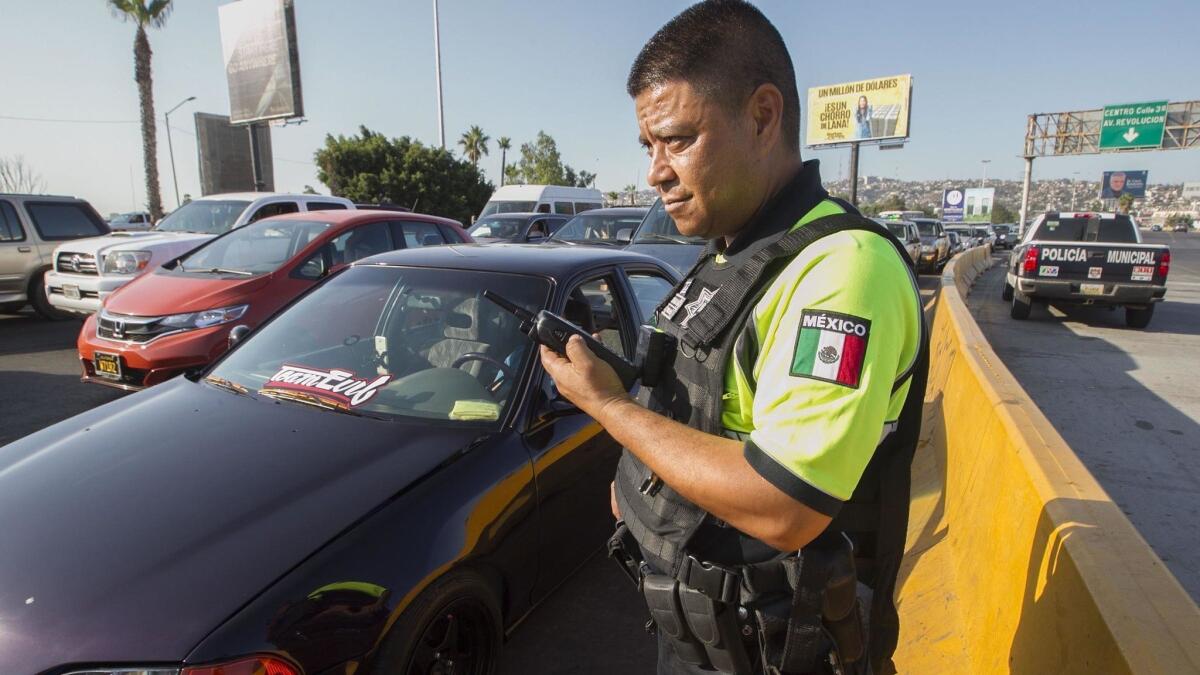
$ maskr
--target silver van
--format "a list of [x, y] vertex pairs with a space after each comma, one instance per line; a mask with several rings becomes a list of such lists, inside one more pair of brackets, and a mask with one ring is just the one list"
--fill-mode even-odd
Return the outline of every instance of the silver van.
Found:
[[15, 313], [29, 303], [43, 317], [57, 319], [69, 316], [57, 310], [48, 303], [42, 277], [53, 266], [52, 255], [56, 246], [65, 241], [108, 234], [110, 229], [104, 220], [87, 201], [75, 197], [0, 193], [0, 313]]

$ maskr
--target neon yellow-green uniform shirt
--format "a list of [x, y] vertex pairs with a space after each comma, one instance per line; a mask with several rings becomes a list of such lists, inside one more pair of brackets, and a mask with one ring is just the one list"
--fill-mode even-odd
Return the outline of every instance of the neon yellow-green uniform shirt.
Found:
[[[919, 293], [907, 260], [887, 239], [867, 231], [845, 231], [821, 238], [803, 250], [777, 276], [752, 311], [753, 328], [745, 327], [741, 339], [726, 370], [721, 422], [730, 435], [746, 439], [745, 456], [749, 463], [772, 484], [815, 510], [831, 516], [849, 499], [878, 444], [893, 428], [910, 387], [907, 381], [892, 390], [913, 366], [918, 353], [922, 318]], [[846, 211], [838, 202], [824, 198], [792, 227], [799, 228], [818, 218]]]

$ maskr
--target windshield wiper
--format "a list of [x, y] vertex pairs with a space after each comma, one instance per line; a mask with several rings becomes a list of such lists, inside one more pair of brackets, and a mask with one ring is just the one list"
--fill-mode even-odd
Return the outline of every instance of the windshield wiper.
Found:
[[350, 409], [314, 395], [301, 392], [265, 388], [259, 390], [259, 394], [273, 399], [293, 402], [348, 415], [386, 421], [386, 418]]
[[198, 272], [208, 274], [231, 274], [245, 276], [253, 276], [254, 273], [248, 271], [215, 267], [210, 269], [200, 270], [195, 270]]
[[648, 239], [659, 239], [679, 244], [691, 244], [694, 243], [680, 236], [676, 236], [658, 233], [649, 233], [638, 238], [638, 242]]
[[249, 396], [250, 392], [248, 388], [226, 379], [211, 375], [204, 377], [204, 381], [218, 387], [237, 394]]

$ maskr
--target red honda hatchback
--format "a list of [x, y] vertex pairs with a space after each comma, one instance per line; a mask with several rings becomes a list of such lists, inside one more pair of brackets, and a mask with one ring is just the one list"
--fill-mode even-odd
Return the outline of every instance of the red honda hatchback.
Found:
[[140, 389], [211, 362], [227, 350], [229, 330], [240, 324], [253, 328], [330, 273], [360, 258], [397, 249], [473, 241], [457, 221], [422, 214], [361, 210], [298, 213], [264, 219], [233, 230], [135, 280], [110, 295], [101, 310], [87, 319], [77, 341], [84, 380], [125, 389]]

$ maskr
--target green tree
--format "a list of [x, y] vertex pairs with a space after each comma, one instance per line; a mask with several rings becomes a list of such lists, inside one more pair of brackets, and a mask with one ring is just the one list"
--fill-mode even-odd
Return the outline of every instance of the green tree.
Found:
[[457, 144], [463, 147], [464, 155], [471, 162], [473, 166], [477, 167], [480, 158], [489, 154], [488, 145], [490, 137], [484, 133], [482, 129], [476, 125], [472, 125], [467, 132], [463, 133]]
[[521, 157], [519, 161], [504, 168], [502, 172], [505, 183], [517, 183], [541, 185], [558, 185], [580, 187], [587, 187], [594, 182], [596, 175], [586, 171], [578, 171], [563, 162], [555, 140], [543, 131], [539, 131], [533, 142], [522, 144], [520, 148]]
[[361, 126], [359, 134], [347, 137], [327, 135], [324, 146], [314, 153], [319, 180], [329, 186], [332, 194], [358, 202], [403, 204], [421, 212], [453, 218], [465, 223], [482, 208], [493, 191], [493, 185], [483, 177], [477, 167], [443, 149], [426, 146], [406, 136], [392, 139]]
[[497, 146], [500, 150], [502, 154], [501, 175], [500, 184], [503, 186], [505, 182], [506, 162], [506, 153], [511, 147], [511, 139], [508, 137], [500, 137], [497, 142]]
[[991, 223], [1017, 223], [1019, 219], [1019, 212], [1015, 211], [1002, 202], [997, 201], [994, 205], [991, 214]]
[[596, 174], [582, 170], [578, 172], [578, 176], [576, 186], [585, 188], [594, 186], [596, 178]]
[[605, 193], [605, 197], [607, 201], [610, 206], [617, 204], [620, 197], [620, 193], [615, 191], [610, 191]]
[[628, 195], [630, 202], [630, 206], [636, 205], [636, 185], [630, 184], [624, 187], [624, 193]]
[[1129, 213], [1134, 201], [1134, 196], [1128, 193], [1123, 193], [1118, 200], [1118, 208], [1120, 213], [1125, 214], [1129, 214]]
[[106, 0], [114, 16], [136, 24], [134, 45], [135, 81], [138, 89], [140, 105], [140, 115], [147, 200], [147, 207], [152, 219], [156, 221], [163, 216], [157, 164], [157, 146], [151, 65], [152, 53], [146, 31], [147, 27], [160, 28], [164, 25], [173, 7], [172, 0]]

